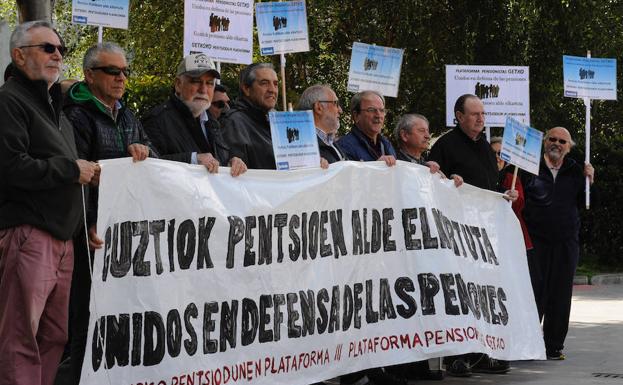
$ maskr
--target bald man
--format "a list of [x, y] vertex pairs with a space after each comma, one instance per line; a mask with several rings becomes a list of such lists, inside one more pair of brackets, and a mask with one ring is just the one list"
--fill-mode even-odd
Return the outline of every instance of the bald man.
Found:
[[555, 127], [546, 132], [544, 143], [544, 153], [538, 176], [524, 174], [522, 182], [524, 187], [526, 205], [524, 211], [524, 216], [534, 248], [527, 253], [532, 283], [540, 319], [543, 320], [543, 332], [547, 357], [551, 360], [561, 360], [565, 358], [562, 352], [567, 331], [570, 313], [573, 279], [579, 256], [579, 241], [580, 217], [579, 210], [584, 198], [585, 177], [588, 177], [592, 185], [594, 178], [594, 168], [589, 164], [581, 165], [572, 159], [566, 156], [575, 144], [568, 130], [562, 127]]

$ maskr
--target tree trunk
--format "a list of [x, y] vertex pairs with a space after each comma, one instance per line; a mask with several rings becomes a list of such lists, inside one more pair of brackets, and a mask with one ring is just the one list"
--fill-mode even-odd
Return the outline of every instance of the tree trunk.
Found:
[[52, 12], [54, 0], [16, 0], [17, 5], [19, 12], [19, 22], [21, 23], [29, 21], [38, 20], [43, 20], [51, 22], [52, 16]]

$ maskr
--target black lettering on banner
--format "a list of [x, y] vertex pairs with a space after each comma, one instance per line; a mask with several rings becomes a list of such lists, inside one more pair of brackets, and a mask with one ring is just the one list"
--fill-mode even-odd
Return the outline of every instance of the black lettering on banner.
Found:
[[481, 318], [480, 304], [480, 300], [478, 288], [475, 283], [471, 282], [468, 282], [467, 286], [470, 299], [470, 302], [474, 304], [474, 306], [472, 310], [477, 320]]
[[167, 317], [166, 335], [167, 347], [168, 354], [172, 357], [176, 357], [180, 354], [182, 345], [182, 337], [181, 318], [178, 310], [173, 309], [168, 312]]
[[106, 334], [105, 343], [107, 348], [105, 353], [106, 359], [106, 367], [111, 368], [115, 366], [115, 362], [120, 367], [127, 366], [129, 362], [130, 322], [130, 314], [120, 314], [118, 318], [113, 315], [106, 316], [106, 328], [105, 332]]
[[439, 247], [437, 238], [431, 236], [430, 228], [426, 211], [424, 207], [419, 208], [421, 228], [422, 234], [422, 238], [424, 249], [436, 249]]
[[295, 214], [291, 216], [289, 224], [289, 234], [292, 242], [289, 246], [289, 254], [291, 261], [297, 261], [300, 255], [301, 250], [300, 239], [296, 232], [300, 225], [300, 219], [298, 215]]
[[461, 254], [466, 257], [468, 257], [467, 256], [461, 233], [460, 226], [459, 228], [459, 223], [455, 221], [451, 221], [452, 226], [454, 230], [454, 235], [455, 233], [459, 240], [459, 242], [458, 242], [461, 248]]
[[273, 297], [274, 310], [273, 329], [273, 341], [280, 341], [280, 335], [281, 325], [283, 322], [283, 313], [280, 307], [286, 303], [285, 295], [281, 294], [274, 294]]
[[354, 307], [354, 326], [357, 330], [361, 328], [361, 317], [360, 312], [363, 307], [363, 301], [361, 295], [363, 292], [363, 284], [358, 282], [353, 285]]
[[[161, 315], [159, 313], [151, 311], [146, 311], [144, 314], [144, 332], [143, 337], [144, 341], [143, 354], [143, 366], [151, 366], [158, 365], [163, 359], [165, 352], [165, 331], [164, 322]], [[107, 369], [112, 366], [107, 365]], [[107, 349], [108, 352], [111, 349]]]
[[102, 281], [105, 282], [106, 281], [111, 259], [116, 259], [118, 234], [118, 224], [114, 224], [112, 229], [113, 234], [111, 236], [111, 227], [108, 227], [105, 233], [104, 260], [103, 264], [102, 277]]
[[218, 348], [218, 343], [216, 339], [211, 339], [211, 332], [215, 331], [215, 322], [212, 318], [212, 314], [217, 313], [219, 309], [219, 306], [217, 302], [210, 302], [204, 304], [203, 328], [203, 354], [209, 354], [216, 353]]
[[207, 268], [212, 268], [214, 267], [213, 263], [211, 259], [209, 248], [209, 240], [216, 218], [212, 217], [208, 217], [206, 222], [205, 216], [199, 219], [198, 241], [197, 260], [197, 269], [199, 270], [204, 268], [204, 265]]
[[226, 268], [231, 269], [234, 267], [235, 248], [236, 244], [240, 242], [244, 235], [244, 223], [240, 217], [234, 216], [229, 216], [228, 221], [230, 226], [229, 228], [228, 243], [226, 263]]
[[363, 218], [362, 222], [363, 228], [363, 234], [364, 250], [364, 254], [369, 254], [370, 252], [370, 242], [368, 239], [368, 223], [367, 219], [368, 215], [367, 216], [368, 212], [367, 208], [363, 208]]
[[380, 304], [379, 309], [379, 316], [381, 320], [390, 319], [396, 319], [396, 313], [394, 308], [393, 301], [391, 295], [389, 283], [387, 278], [380, 278], [380, 291], [379, 300]]
[[178, 261], [180, 269], [185, 270], [189, 269], [194, 259], [196, 248], [196, 229], [193, 221], [188, 219], [183, 221], [178, 228], [177, 237], [177, 245]]
[[313, 261], [317, 257], [319, 246], [319, 230], [320, 225], [319, 220], [320, 222], [318, 211], [313, 211], [310, 216], [309, 223], [308, 239], [309, 241], [309, 256]]
[[487, 292], [489, 304], [489, 309], [491, 317], [491, 323], [494, 324], [500, 324], [500, 318], [496, 310], [496, 288], [490, 285], [487, 285]]
[[378, 311], [374, 310], [373, 303], [373, 284], [372, 280], [365, 280], [366, 298], [366, 323], [370, 324], [378, 322], [379, 316]]
[[382, 210], [383, 222], [383, 250], [386, 252], [392, 251], [396, 251], [396, 241], [391, 239], [392, 229], [392, 225], [391, 227], [390, 221], [394, 219], [394, 213], [392, 208], [386, 208]]
[[407, 250], [419, 250], [422, 248], [421, 244], [421, 240], [412, 238], [416, 232], [416, 225], [411, 222], [412, 220], [417, 219], [417, 212], [415, 208], [408, 208], [402, 210], [402, 222], [404, 234], [405, 246]]
[[161, 251], [160, 246], [160, 234], [165, 231], [165, 220], [157, 220], [149, 222], [149, 234], [152, 235], [153, 239], [154, 250], [156, 263], [156, 273], [159, 275], [163, 273], [163, 268]]
[[403, 301], [405, 305], [399, 304], [396, 308], [397, 313], [404, 319], [408, 319], [412, 317], [416, 313], [417, 309], [417, 304], [415, 300], [412, 296], [406, 293], [415, 291], [414, 283], [410, 278], [406, 277], [399, 277], [395, 282], [394, 286], [394, 290], [399, 298]]
[[168, 249], [169, 271], [174, 273], [175, 269], [175, 265], [174, 261], [175, 257], [174, 255], [175, 225], [176, 221], [173, 219], [169, 221], [167, 238], [168, 244]]
[[259, 237], [259, 246], [258, 265], [267, 264], [267, 265], [272, 263], [272, 215], [268, 215], [267, 217], [263, 216], [259, 217], [258, 225]]
[[104, 347], [101, 343], [105, 337], [105, 317], [101, 317], [95, 324], [94, 331], [91, 343], [91, 364], [94, 372], [98, 371], [101, 365], [103, 356], [103, 351]]
[[316, 298], [319, 316], [316, 321], [316, 326], [319, 334], [323, 334], [327, 329], [329, 320], [326, 305], [329, 301], [329, 295], [327, 289], [323, 288], [319, 290]]
[[132, 222], [127, 221], [120, 224], [120, 251], [116, 259], [117, 253], [111, 255], [111, 275], [116, 278], [122, 278], [129, 272], [131, 265], [132, 234], [132, 233]]
[[370, 253], [376, 253], [380, 250], [381, 246], [382, 229], [381, 216], [378, 210], [374, 209], [372, 210], [371, 219], [372, 224], [371, 233], [371, 240]]
[[307, 249], [308, 241], [307, 226], [308, 222], [307, 217], [308, 216], [306, 212], [303, 212], [301, 216], [301, 256], [303, 260], [307, 260]]
[[446, 231], [447, 236], [451, 246], [451, 248], [456, 256], [460, 256], [460, 252], [455, 238], [454, 230], [450, 221], [447, 217], [443, 216], [442, 220]]
[[507, 297], [503, 289], [504, 288], [499, 287], [497, 292], [498, 302], [501, 311], [500, 316], [500, 320], [503, 326], [508, 324], [509, 316], [508, 311], [504, 303], [507, 299]]
[[332, 333], [340, 328], [340, 293], [339, 286], [335, 285], [332, 289], [331, 305], [330, 309], [329, 320], [328, 333]]
[[351, 220], [352, 228], [353, 246], [353, 250], [352, 255], [359, 255], [364, 253], [363, 246], [362, 227], [360, 215], [358, 210], [353, 210]]
[[329, 220], [329, 216], [328, 211], [325, 210], [320, 212], [320, 239], [319, 244], [320, 252], [320, 256], [323, 257], [331, 256], [333, 254], [332, 249], [330, 244], [327, 244], [328, 236], [328, 231], [327, 227]]
[[484, 319], [487, 323], [491, 323], [491, 319], [489, 309], [487, 294], [487, 286], [485, 285], [477, 285], [477, 286], [479, 297], [480, 308]]
[[261, 295], [260, 298], [259, 329], [259, 342], [264, 343], [273, 341], [273, 331], [269, 329], [266, 329], [266, 325], [270, 324], [271, 318], [269, 314], [267, 313], [267, 309], [273, 307], [273, 301], [271, 295]]
[[283, 246], [283, 227], [287, 226], [287, 221], [288, 215], [283, 213], [275, 214], [274, 221], [274, 225], [277, 229], [277, 235], [278, 245], [277, 249], [278, 253], [277, 256], [277, 260], [280, 264], [282, 262], [284, 257]]
[[472, 234], [468, 226], [461, 224], [461, 229], [469, 251], [472, 257], [475, 261], [478, 260], [478, 256], [474, 239]]
[[482, 237], [485, 245], [485, 249], [487, 254], [487, 258], [489, 262], [495, 264], [495, 265], [499, 265], [498, 261], [491, 243], [484, 227], [481, 230]]
[[423, 315], [427, 315], [436, 314], [434, 299], [435, 295], [440, 291], [439, 280], [431, 273], [422, 273], [418, 275], [418, 280], [420, 291], [420, 305]]
[[131, 366], [137, 366], [141, 364], [142, 338], [143, 322], [143, 318], [141, 313], [132, 313], [132, 333], [133, 339], [132, 343]]
[[470, 229], [472, 234], [476, 237], [476, 241], [479, 247], [481, 257], [484, 262], [487, 262], [487, 259], [482, 244], [480, 240], [481, 234], [479, 228], [474, 226], [469, 226]]
[[299, 313], [294, 307], [294, 304], [298, 301], [298, 297], [297, 293], [287, 293], [286, 297], [287, 299], [287, 307], [288, 319], [287, 323], [288, 327], [288, 338], [299, 338], [301, 335], [301, 326], [295, 322], [300, 318]]
[[255, 265], [256, 261], [255, 260], [255, 251], [253, 251], [254, 239], [252, 232], [253, 229], [256, 228], [257, 220], [255, 216], [246, 216], [245, 219], [245, 251], [243, 263], [244, 267]]
[[459, 300], [462, 314], [467, 314], [470, 310], [474, 313], [476, 313], [474, 306], [470, 298], [467, 286], [462, 278], [461, 274], [455, 274], [455, 277], [458, 295]]
[[353, 297], [353, 293], [351, 287], [345, 284], [343, 295], [343, 307], [342, 326], [342, 330], [346, 331], [350, 328], [352, 321], [354, 308]]
[[313, 290], [308, 290], [306, 294], [302, 289], [299, 293], [301, 306], [302, 324], [302, 336], [313, 335], [314, 333], [315, 327], [314, 323], [315, 319], [315, 296]]
[[338, 259], [340, 255], [347, 255], [347, 250], [344, 237], [343, 225], [342, 214], [342, 210], [338, 209], [330, 212], [330, 218], [332, 237], [333, 244], [334, 250], [334, 257]]
[[441, 284], [444, 296], [445, 308], [446, 314], [451, 315], [459, 315], [459, 306], [454, 303], [457, 299], [457, 295], [455, 291], [452, 287], [455, 283], [454, 276], [451, 274], [440, 274]]
[[198, 344], [198, 340], [196, 332], [190, 318], [197, 319], [198, 315], [198, 309], [195, 303], [190, 302], [192, 303], [188, 304], [184, 312], [184, 322], [187, 335], [190, 337], [184, 340], [184, 347], [186, 352], [189, 356], [193, 356], [197, 352]]
[[443, 220], [443, 216], [441, 212], [434, 208], [432, 210], [433, 216], [436, 226], [440, 241], [441, 248], [447, 248], [447, 249], [451, 248], [448, 236], [444, 227]]
[[149, 227], [147, 219], [139, 222], [133, 222], [132, 224], [133, 236], [140, 236], [139, 243], [133, 257], [133, 272], [134, 276], [149, 276], [151, 273], [150, 266], [150, 262], [144, 260], [146, 251], [149, 243]]
[[238, 300], [231, 300], [231, 308], [227, 301], [223, 301], [221, 305], [220, 335], [220, 352], [226, 352], [228, 342], [232, 349], [236, 347], [237, 317], [238, 311]]
[[257, 334], [259, 322], [258, 308], [256, 302], [249, 298], [244, 298], [242, 301], [242, 315], [241, 340], [242, 346], [246, 346], [254, 342]]

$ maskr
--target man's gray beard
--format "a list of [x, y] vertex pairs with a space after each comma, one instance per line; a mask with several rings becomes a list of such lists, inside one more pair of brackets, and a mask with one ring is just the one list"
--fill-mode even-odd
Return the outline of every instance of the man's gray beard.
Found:
[[553, 161], [556, 162], [563, 158], [562, 151], [552, 151], [551, 149], [547, 151], [548, 158]]
[[211, 103], [207, 103], [188, 101], [184, 101], [184, 104], [189, 108], [191, 112], [194, 117], [198, 117], [200, 115], [209, 108], [210, 104]]

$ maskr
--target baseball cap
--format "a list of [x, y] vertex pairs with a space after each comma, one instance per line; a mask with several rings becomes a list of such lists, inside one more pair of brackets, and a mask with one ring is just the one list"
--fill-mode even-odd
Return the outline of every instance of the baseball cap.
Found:
[[184, 74], [194, 77], [199, 76], [207, 72], [209, 72], [215, 76], [215, 77], [220, 79], [220, 75], [215, 66], [211, 58], [206, 55], [202, 53], [196, 54], [191, 54], [185, 57], [178, 65], [176, 75], [178, 76]]

